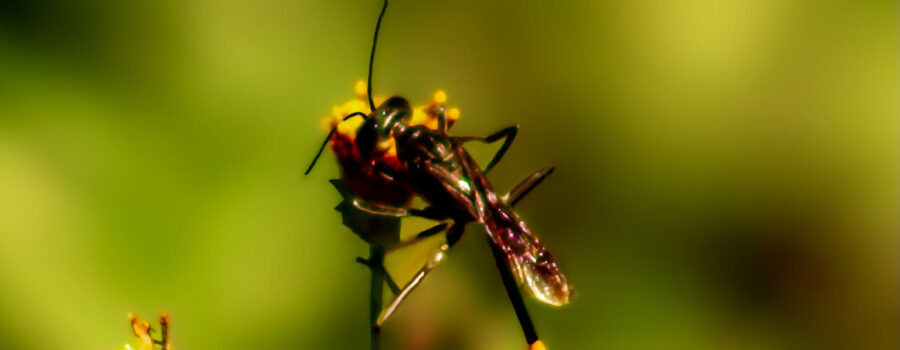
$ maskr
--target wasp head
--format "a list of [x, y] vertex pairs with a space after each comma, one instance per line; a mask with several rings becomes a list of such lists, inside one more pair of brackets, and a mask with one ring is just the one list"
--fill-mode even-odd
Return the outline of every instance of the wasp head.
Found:
[[404, 98], [395, 96], [390, 98], [383, 103], [366, 119], [357, 132], [356, 139], [357, 146], [361, 155], [373, 155], [382, 154], [394, 148], [394, 142], [392, 133], [395, 129], [405, 127], [412, 116], [412, 109], [408, 101]]

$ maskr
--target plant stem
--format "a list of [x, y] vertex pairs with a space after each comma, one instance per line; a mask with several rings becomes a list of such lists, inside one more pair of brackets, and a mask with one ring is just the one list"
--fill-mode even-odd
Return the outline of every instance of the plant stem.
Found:
[[509, 268], [504, 254], [501, 249], [488, 238], [487, 243], [491, 247], [494, 259], [510, 301], [513, 305], [518, 319], [528, 344], [532, 344], [539, 339], [537, 335], [527, 310], [516, 281]]
[[381, 350], [381, 339], [380, 330], [375, 324], [381, 312], [382, 308], [383, 291], [385, 276], [384, 271], [382, 267], [384, 262], [384, 248], [375, 244], [370, 244], [368, 261], [372, 264], [370, 269], [371, 273], [370, 312], [371, 350]]

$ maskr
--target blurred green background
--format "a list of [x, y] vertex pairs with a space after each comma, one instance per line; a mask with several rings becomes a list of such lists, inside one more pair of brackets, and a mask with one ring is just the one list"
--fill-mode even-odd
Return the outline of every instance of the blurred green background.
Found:
[[[518, 206], [519, 212], [557, 257], [579, 295], [559, 310], [529, 301], [532, 316], [549, 349], [900, 349], [900, 282], [898, 102], [898, 4], [894, 1], [527, 1], [519, 2], [394, 0], [386, 16], [374, 72], [376, 93], [398, 93], [422, 105], [440, 88], [463, 113], [452, 133], [481, 136], [519, 122], [519, 139], [490, 179], [502, 193], [540, 166], [557, 165], [557, 172]], [[9, 349], [119, 349], [131, 338], [125, 313], [132, 311], [152, 320], [162, 309], [171, 312], [177, 349], [367, 349], [368, 270], [353, 261], [368, 248], [344, 227], [333, 208], [340, 198], [326, 181], [339, 175], [330, 153], [309, 177], [300, 176], [324, 136], [320, 120], [353, 95], [353, 82], [365, 77], [371, 37], [380, 1], [96, 1], [6, 0], [0, 12], [0, 346]], [[423, 285], [384, 330], [387, 349], [523, 349], [522, 337], [478, 225], [472, 225], [449, 259]], [[397, 278], [407, 278], [431, 246], [388, 258]], [[483, 162], [495, 148], [473, 145], [470, 149]], [[409, 232], [427, 224], [412, 221]]]

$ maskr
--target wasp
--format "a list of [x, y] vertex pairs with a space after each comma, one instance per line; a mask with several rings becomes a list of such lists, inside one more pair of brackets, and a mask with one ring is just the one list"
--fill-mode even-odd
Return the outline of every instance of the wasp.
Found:
[[[552, 256], [511, 207], [554, 170], [550, 166], [529, 176], [506, 195], [498, 197], [486, 176], [508, 150], [518, 131], [518, 126], [512, 126], [486, 137], [467, 137], [449, 136], [448, 129], [459, 116], [458, 109], [445, 109], [446, 94], [438, 93], [430, 105], [414, 108], [403, 97], [393, 96], [376, 105], [372, 96], [372, 68], [379, 30], [388, 4], [385, 0], [376, 27], [370, 59], [367, 89], [368, 112], [363, 103], [358, 110], [342, 114], [341, 122], [334, 125], [306, 172], [310, 172], [324, 148], [330, 143], [341, 167], [343, 181], [354, 195], [350, 202], [354, 208], [369, 214], [391, 218], [415, 216], [450, 222], [442, 223], [390, 248], [394, 249], [418, 242], [431, 235], [444, 233], [447, 241], [439, 246], [409, 282], [398, 290], [376, 320], [375, 327], [379, 329], [430, 272], [445, 259], [451, 249], [461, 237], [466, 223], [477, 222], [484, 225], [505, 285], [531, 349], [542, 349], [543, 345], [538, 339], [517, 289], [509, 285], [516, 286], [537, 299], [551, 305], [567, 304], [572, 293], [566, 278]], [[461, 145], [471, 141], [491, 143], [504, 139], [503, 145], [486, 167], [482, 170]], [[412, 209], [407, 206], [415, 194], [429, 204], [423, 209]], [[359, 83], [356, 91], [361, 100], [362, 90]]]

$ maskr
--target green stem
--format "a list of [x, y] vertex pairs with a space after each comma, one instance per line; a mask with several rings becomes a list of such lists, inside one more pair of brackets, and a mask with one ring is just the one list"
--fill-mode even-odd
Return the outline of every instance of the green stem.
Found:
[[376, 326], [376, 322], [382, 311], [382, 306], [384, 286], [387, 280], [392, 290], [398, 287], [393, 282], [384, 267], [384, 263], [386, 251], [384, 247], [396, 245], [400, 238], [400, 219], [396, 217], [387, 217], [368, 213], [355, 208], [351, 201], [357, 198], [355, 193], [345, 186], [339, 178], [330, 181], [345, 199], [334, 209], [341, 212], [343, 224], [369, 244], [369, 256], [366, 260], [357, 256], [357, 262], [364, 264], [370, 269], [371, 275], [370, 308], [370, 318], [371, 350], [381, 350], [380, 328]]
[[384, 261], [384, 248], [374, 244], [370, 244], [368, 261], [372, 264], [370, 270], [372, 275], [371, 280], [370, 303], [370, 318], [371, 350], [381, 350], [381, 337], [379, 328], [375, 324], [382, 310], [383, 290], [385, 278], [384, 270], [382, 268]]
[[487, 244], [491, 247], [497, 268], [500, 274], [509, 299], [513, 306], [517, 317], [526, 339], [529, 346], [539, 340], [539, 339], [529, 315], [516, 281], [506, 261], [505, 253], [489, 238], [487, 238]]

